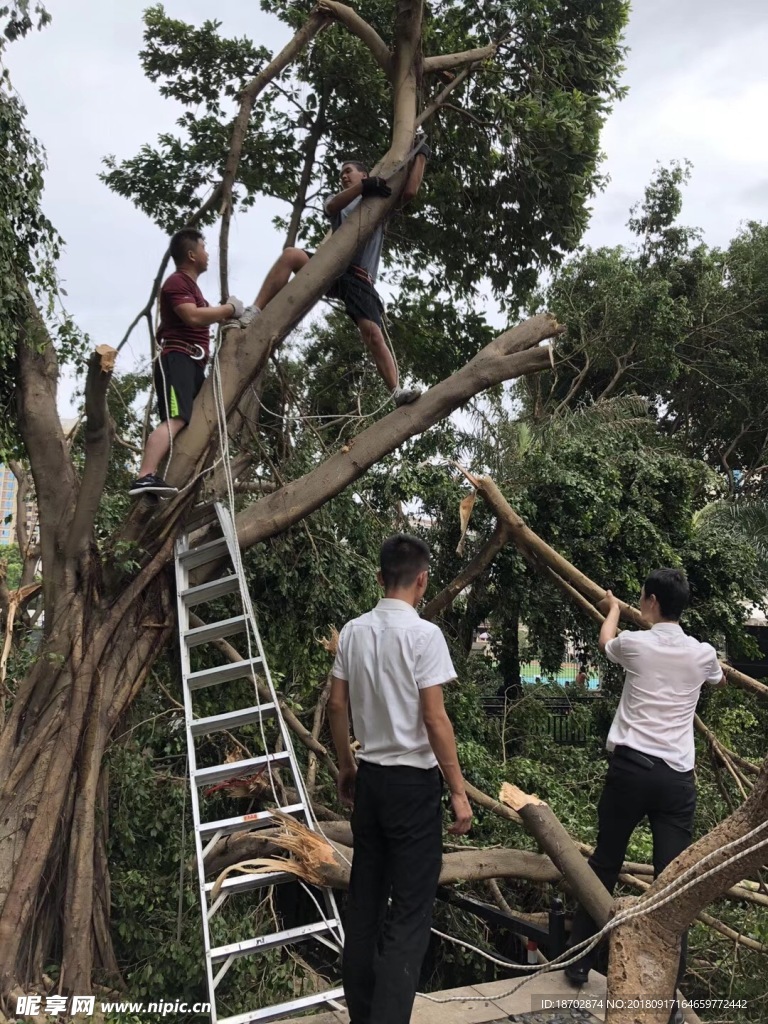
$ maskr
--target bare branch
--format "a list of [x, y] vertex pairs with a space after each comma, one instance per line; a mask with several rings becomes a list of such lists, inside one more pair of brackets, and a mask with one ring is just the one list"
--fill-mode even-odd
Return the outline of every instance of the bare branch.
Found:
[[450, 606], [458, 595], [488, 568], [500, 550], [505, 546], [509, 539], [507, 528], [503, 522], [498, 521], [488, 541], [460, 573], [456, 576], [454, 580], [429, 602], [422, 611], [422, 617], [428, 620], [434, 619], [441, 611]]
[[304, 159], [297, 194], [293, 204], [291, 218], [284, 247], [295, 246], [302, 215], [306, 204], [307, 195], [311, 182], [318, 144], [326, 126], [325, 119], [328, 97], [325, 85], [320, 96], [317, 112], [311, 127], [304, 142]]
[[113, 436], [113, 428], [107, 405], [107, 397], [117, 352], [109, 346], [102, 345], [95, 350], [89, 361], [85, 389], [86, 426], [85, 431], [85, 463], [75, 511], [70, 528], [66, 551], [71, 557], [90, 542], [93, 532], [94, 521], [107, 476]]
[[[493, 480], [486, 476], [478, 477], [465, 473], [465, 475], [483, 496], [494, 511], [509, 526], [511, 539], [525, 556], [527, 551], [533, 564], [547, 566], [573, 588], [595, 605], [604, 600], [606, 592], [581, 572], [532, 531], [510, 506]], [[756, 694], [764, 699], [768, 698], [768, 686], [721, 662], [722, 670], [730, 683]], [[621, 618], [642, 630], [650, 627], [637, 609], [621, 601]], [[594, 608], [594, 613], [602, 618], [601, 613]]]
[[474, 65], [470, 65], [457, 74], [452, 80], [419, 115], [416, 120], [416, 125], [418, 126], [424, 123], [430, 118], [444, 105], [448, 97], [467, 79], [474, 69]]
[[487, 60], [495, 56], [499, 43], [495, 42], [482, 47], [457, 53], [432, 56], [424, 59], [424, 73], [432, 73], [446, 71]]
[[388, 78], [392, 77], [393, 70], [391, 53], [386, 44], [372, 27], [350, 7], [334, 0], [318, 0], [318, 11], [344, 25], [348, 31], [359, 38], [367, 47]]
[[219, 194], [222, 217], [219, 252], [221, 296], [223, 301], [228, 293], [228, 246], [229, 228], [232, 212], [232, 192], [252, 110], [256, 98], [272, 80], [278, 76], [304, 48], [313, 37], [329, 24], [328, 16], [317, 9], [312, 14], [283, 49], [240, 93], [240, 107], [234, 123]]

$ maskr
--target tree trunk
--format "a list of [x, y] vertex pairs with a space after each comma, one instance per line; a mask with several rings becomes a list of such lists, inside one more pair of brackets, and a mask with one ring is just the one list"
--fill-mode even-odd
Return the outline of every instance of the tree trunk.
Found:
[[0, 900], [0, 991], [5, 996], [18, 985], [25, 988], [41, 983], [44, 964], [61, 959], [60, 991], [81, 994], [90, 990], [94, 970], [114, 976], [117, 968], [109, 935], [109, 878], [106, 860], [106, 820], [97, 818], [97, 809], [106, 805], [106, 780], [101, 774], [102, 755], [121, 716], [141, 687], [148, 671], [172, 632], [171, 603], [167, 583], [161, 579], [123, 615], [116, 616], [109, 607], [95, 612], [88, 600], [70, 600], [66, 619], [59, 622], [29, 675], [21, 681], [9, 720], [0, 737], [0, 776], [5, 780], [0, 795]]

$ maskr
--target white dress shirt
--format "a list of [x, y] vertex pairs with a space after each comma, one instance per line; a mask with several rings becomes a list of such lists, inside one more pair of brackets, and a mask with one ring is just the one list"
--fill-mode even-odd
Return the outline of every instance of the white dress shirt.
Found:
[[661, 758], [672, 768], [681, 772], [693, 769], [695, 760], [693, 720], [700, 691], [704, 682], [719, 683], [722, 673], [714, 647], [688, 636], [678, 623], [660, 622], [647, 631], [624, 631], [606, 644], [605, 652], [609, 660], [625, 668], [625, 681], [620, 702], [608, 735], [606, 746], [610, 752], [618, 745], [625, 745], [643, 753]]
[[358, 759], [382, 765], [403, 765], [427, 769], [437, 765], [422, 717], [419, 690], [444, 684], [457, 677], [446, 642], [438, 626], [422, 619], [412, 605], [397, 599], [383, 598], [373, 610], [347, 623], [340, 632], [333, 676], [348, 681], [354, 735], [360, 745]]

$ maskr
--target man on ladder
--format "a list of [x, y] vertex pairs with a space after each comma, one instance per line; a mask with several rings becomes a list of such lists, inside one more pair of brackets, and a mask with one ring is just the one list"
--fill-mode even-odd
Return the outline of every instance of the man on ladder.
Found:
[[[443, 706], [442, 686], [457, 677], [445, 640], [438, 626], [421, 619], [416, 609], [427, 588], [429, 549], [419, 538], [401, 534], [386, 539], [381, 549], [379, 581], [386, 593], [375, 609], [347, 623], [340, 632], [328, 706], [329, 723], [339, 762], [338, 787], [341, 801], [352, 808], [354, 851], [348, 898], [342, 971], [344, 988], [351, 1024], [408, 1024], [422, 964], [428, 946], [434, 902], [442, 860], [441, 772], [450, 793], [454, 823], [449, 829], [450, 834], [466, 834], [473, 820], [459, 763], [452, 725]], [[349, 711], [351, 707], [354, 734], [360, 745], [356, 766], [349, 744]]]
[[[384, 337], [382, 316], [383, 304], [375, 289], [384, 238], [383, 222], [359, 249], [342, 275], [326, 293], [327, 297], [342, 300], [347, 313], [356, 324], [363, 344], [372, 356], [378, 372], [398, 407], [416, 400], [421, 394], [420, 389], [400, 387], [395, 361]], [[342, 165], [340, 174], [342, 191], [326, 201], [325, 210], [334, 233], [355, 210], [369, 196], [389, 197], [392, 191], [382, 177], [370, 177], [364, 164], [354, 160], [346, 160]], [[246, 308], [244, 314], [223, 327], [246, 327], [287, 284], [292, 273], [298, 273], [309, 261], [313, 254], [290, 246], [284, 250], [269, 272], [253, 305]], [[415, 143], [416, 149], [401, 199], [401, 206], [411, 201], [420, 187], [426, 162], [431, 153], [424, 137]]]
[[155, 361], [153, 377], [161, 423], [148, 437], [138, 476], [128, 492], [133, 496], [142, 494], [173, 495], [178, 488], [168, 485], [158, 473], [159, 466], [171, 449], [174, 437], [190, 422], [194, 400], [203, 384], [210, 346], [209, 329], [211, 325], [224, 322], [243, 313], [244, 307], [239, 299], [230, 296], [225, 304], [211, 307], [204, 298], [197, 282], [199, 275], [206, 271], [209, 259], [202, 233], [192, 228], [184, 228], [173, 236], [170, 243], [170, 254], [177, 269], [163, 283], [160, 294], [160, 321], [157, 333], [159, 356]]

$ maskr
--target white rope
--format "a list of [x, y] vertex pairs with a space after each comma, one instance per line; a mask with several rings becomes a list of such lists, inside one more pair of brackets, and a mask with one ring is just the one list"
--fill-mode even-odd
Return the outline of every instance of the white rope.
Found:
[[[282, 419], [297, 423], [307, 421], [333, 421], [337, 422], [352, 421], [364, 421], [375, 417], [388, 406], [392, 396], [390, 395], [372, 412], [364, 414], [305, 414], [300, 412], [295, 416], [270, 409], [257, 394], [257, 400], [264, 411], [278, 419]], [[394, 363], [398, 383], [400, 387], [400, 378], [399, 367], [393, 344], [386, 326], [387, 314], [385, 306], [382, 321], [382, 332]], [[358, 400], [360, 397], [360, 392], [358, 392]]]
[[[571, 947], [562, 954], [545, 965], [515, 965], [515, 970], [530, 971], [532, 976], [562, 969], [580, 960], [598, 944], [608, 933], [631, 920], [645, 916], [657, 910], [682, 894], [746, 856], [768, 845], [768, 838], [751, 845], [700, 875], [698, 873], [702, 865], [731, 848], [742, 843], [768, 827], [768, 820], [744, 835], [713, 851], [651, 897], [642, 899], [639, 904], [620, 912], [593, 936], [583, 942]], [[461, 940], [436, 932], [441, 937], [473, 951], [494, 963], [509, 967], [508, 962], [499, 960], [487, 952]], [[425, 993], [418, 993], [422, 998], [438, 1003], [485, 1000], [488, 996], [456, 996], [439, 998]], [[508, 998], [526, 984], [530, 978], [524, 978], [511, 989], [493, 997], [497, 999]], [[696, 876], [684, 884], [679, 884], [692, 873]]]

